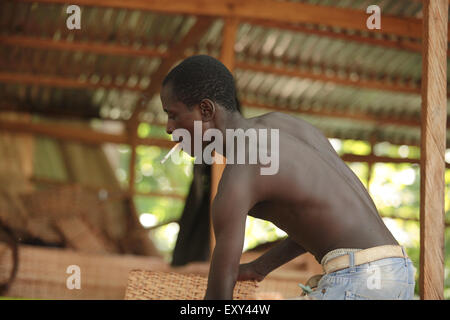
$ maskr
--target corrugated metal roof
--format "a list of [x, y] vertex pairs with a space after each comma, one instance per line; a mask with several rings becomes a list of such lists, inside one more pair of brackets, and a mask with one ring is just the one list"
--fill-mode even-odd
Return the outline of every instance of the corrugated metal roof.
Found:
[[[419, 144], [421, 99], [420, 95], [421, 55], [417, 49], [418, 41], [397, 36], [385, 36], [315, 25], [276, 26], [266, 22], [242, 21], [239, 26], [235, 45], [236, 63], [235, 76], [240, 98], [246, 115], [267, 112], [270, 108], [293, 113], [316, 125], [330, 136], [355, 139], [366, 139], [375, 132], [379, 138], [398, 143]], [[129, 119], [140, 96], [151, 82], [162, 61], [170, 52], [170, 48], [187, 34], [197, 19], [192, 16], [156, 13], [147, 11], [82, 6], [82, 29], [78, 31], [66, 29], [66, 5], [7, 1], [0, 3], [0, 73], [10, 76], [20, 75], [19, 80], [0, 79], [1, 109], [8, 109], [85, 118]], [[219, 58], [222, 39], [223, 19], [216, 19], [197, 44], [186, 50], [185, 55], [208, 54]], [[53, 40], [57, 43], [65, 43], [103, 46], [114, 45], [129, 49], [127, 54], [112, 54], [97, 50], [49, 47], [23, 42], [5, 43], [5, 39], [18, 38], [30, 40]], [[403, 17], [421, 17], [422, 1], [396, 0], [376, 1], [383, 13]], [[164, 124], [166, 119], [157, 95], [150, 100], [140, 120]], [[358, 0], [332, 1], [328, 0], [297, 1], [311, 4], [364, 10], [374, 1]], [[373, 39], [397, 44], [406, 41], [413, 47], [381, 46]], [[349, 119], [342, 119], [342, 114], [347, 114]]]

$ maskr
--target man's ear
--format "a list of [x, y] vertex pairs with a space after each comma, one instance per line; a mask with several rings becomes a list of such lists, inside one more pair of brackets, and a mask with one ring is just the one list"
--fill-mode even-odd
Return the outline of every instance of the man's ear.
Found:
[[214, 118], [216, 110], [216, 107], [213, 101], [209, 99], [203, 99], [200, 103], [199, 105], [202, 119], [203, 122], [207, 122], [212, 120]]

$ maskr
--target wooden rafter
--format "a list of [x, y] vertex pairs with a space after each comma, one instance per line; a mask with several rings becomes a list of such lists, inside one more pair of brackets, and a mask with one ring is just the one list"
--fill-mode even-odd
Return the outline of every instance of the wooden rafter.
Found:
[[413, 127], [420, 128], [420, 121], [415, 119], [398, 119], [390, 117], [379, 117], [363, 112], [355, 112], [347, 113], [336, 111], [332, 111], [305, 109], [290, 109], [286, 107], [282, 107], [273, 105], [263, 104], [255, 102], [251, 102], [245, 99], [241, 101], [241, 102], [244, 107], [248, 107], [260, 109], [264, 109], [281, 112], [299, 114], [304, 114], [316, 116], [322, 116], [334, 118], [351, 119], [360, 121], [369, 122], [373, 123], [377, 125], [397, 125]]
[[137, 48], [130, 46], [107, 43], [86, 42], [61, 40], [45, 39], [19, 35], [9, 35], [7, 36], [0, 36], [0, 45], [14, 46], [19, 47], [27, 47], [47, 50], [51, 49], [55, 50], [74, 51], [88, 52], [97, 54], [139, 57], [156, 57], [165, 58], [168, 54], [159, 50], [147, 48]]
[[[379, 117], [365, 113], [351, 112], [351, 113], [335, 111], [313, 110], [292, 109], [285, 107], [253, 102], [243, 99], [241, 102], [244, 107], [263, 109], [282, 112], [315, 115], [339, 118], [356, 119], [354, 120], [373, 122], [382, 125], [399, 125], [415, 127], [419, 127], [421, 122], [417, 119], [408, 119], [406, 118], [398, 119], [390, 117]], [[97, 84], [93, 84], [86, 82], [81, 82], [77, 80], [70, 80], [60, 77], [47, 78], [47, 84], [58, 87], [81, 88], [98, 88]], [[8, 76], [10, 74], [0, 73], [0, 81], [4, 80], [6, 82], [15, 82], [22, 77], [16, 74], [13, 78]], [[26, 75], [23, 77], [29, 80], [27, 84], [33, 84], [37, 85], [41, 84], [39, 80], [43, 78], [35, 75]], [[14, 106], [1, 104], [0, 102], [0, 108], [9, 111], [16, 111]], [[140, 90], [122, 86], [121, 85], [121, 90], [129, 90], [142, 92]], [[450, 128], [450, 121], [447, 121], [447, 128]], [[163, 123], [155, 123], [153, 124], [164, 125]], [[73, 116], [73, 114], [68, 114], [68, 116]], [[114, 86], [116, 90], [118, 88]]]
[[[212, 1], [198, 0], [187, 1], [183, 0], [173, 0], [169, 1], [161, 0], [148, 1], [144, 0], [123, 1], [115, 0], [78, 0], [76, 5], [85, 6], [94, 6], [151, 11], [170, 14], [181, 14], [200, 15], [218, 17], [237, 18], [243, 21], [249, 19], [278, 21], [290, 23], [307, 23], [337, 27], [345, 29], [365, 31], [372, 33], [383, 33], [415, 38], [422, 38], [421, 20], [416, 18], [399, 17], [387, 15], [383, 15], [383, 28], [379, 30], [368, 30], [366, 26], [368, 15], [362, 10], [308, 4], [304, 3], [267, 0], [216, 0]], [[38, 0], [43, 3], [50, 3], [71, 4], [70, 0]], [[36, 0], [20, 0], [30, 2]]]
[[[353, 79], [348, 76], [344, 78], [300, 69], [301, 65], [296, 64], [296, 70], [285, 67], [278, 67], [259, 63], [237, 62], [236, 68], [285, 76], [334, 83], [340, 85], [362, 88], [414, 94], [421, 94], [420, 84], [415, 83], [411, 86], [407, 86], [399, 83], [390, 83], [386, 81], [371, 79]], [[101, 81], [94, 83], [90, 81], [81, 81], [71, 78], [60, 78], [57, 76], [14, 73], [8, 72], [2, 72], [0, 75], [0, 81], [4, 82], [27, 83], [32, 84], [41, 83], [45, 85], [82, 88], [106, 88], [122, 90], [143, 91], [140, 86], [131, 87], [126, 85], [119, 85], [112, 83], [106, 84]], [[106, 53], [114, 55], [137, 56], [141, 56], [145, 50], [139, 49], [128, 48], [121, 46], [111, 50], [103, 50], [89, 49], [89, 45], [82, 44], [81, 50], [98, 53]], [[173, 63], [168, 68], [169, 62], [163, 63], [161, 66], [152, 76], [152, 83], [145, 91], [150, 95], [159, 89], [157, 85], [158, 81], [153, 82], [153, 80], [162, 79], [166, 73], [159, 70], [169, 70]], [[152, 52], [154, 57], [160, 57], [167, 61], [168, 53]], [[67, 45], [52, 41], [56, 49], [62, 49]], [[67, 50], [78, 50], [76, 44], [70, 43]], [[186, 57], [183, 55], [178, 58]], [[176, 61], [177, 59], [170, 59]]]
[[[112, 134], [100, 132], [92, 129], [79, 128], [55, 124], [29, 123], [18, 121], [12, 121], [0, 120], [0, 131], [34, 134], [48, 136], [57, 139], [75, 141], [90, 144], [101, 144], [105, 143], [124, 144], [129, 144], [129, 139], [127, 134]], [[152, 145], [170, 149], [174, 146], [174, 142], [165, 139], [151, 138], [137, 138], [137, 144], [142, 145]]]
[[[43, 76], [27, 74], [20, 74], [0, 72], [0, 82], [15, 83], [22, 83], [34, 85], [44, 85], [67, 88], [85, 88], [94, 89], [99, 88], [125, 90], [140, 92], [142, 92], [142, 89], [138, 87], [131, 87], [123, 85], [122, 86], [110, 84], [109, 85], [105, 84], [87, 82], [83, 82], [79, 80], [53, 76]], [[242, 104], [248, 107], [284, 112], [325, 116], [332, 117], [353, 119], [363, 121], [375, 122], [381, 125], [387, 124], [402, 125], [416, 127], [420, 126], [420, 121], [415, 119], [397, 119], [389, 117], [377, 117], [369, 114], [353, 112], [351, 113], [332, 111], [323, 111], [307, 110], [293, 109], [242, 100]], [[15, 111], [14, 108], [8, 106], [7, 110]], [[447, 128], [450, 128], [450, 121], [447, 121]]]
[[416, 85], [412, 86], [407, 86], [400, 84], [393, 84], [383, 81], [372, 79], [356, 79], [354, 80], [349, 77], [344, 78], [337, 76], [327, 75], [323, 73], [318, 74], [311, 71], [304, 71], [296, 67], [296, 69], [283, 68], [270, 65], [266, 65], [259, 63], [237, 62], [235, 67], [240, 69], [273, 74], [303, 79], [307, 79], [333, 83], [338, 85], [351, 86], [360, 88], [380, 90], [405, 93], [414, 94], [421, 94], [421, 87]]
[[[105, 143], [122, 144], [130, 144], [127, 135], [123, 134], [110, 134], [101, 132], [91, 129], [84, 129], [53, 124], [31, 123], [20, 121], [0, 120], [0, 131], [21, 134], [29, 134], [42, 135], [61, 140], [74, 141], [92, 144], [101, 144]], [[379, 162], [402, 163], [418, 163], [419, 160], [406, 158], [396, 158], [377, 156], [343, 155], [345, 161], [356, 162]], [[169, 149], [173, 147], [175, 143], [166, 139], [150, 138], [137, 138], [137, 144], [147, 146], [158, 146], [162, 148]], [[446, 163], [447, 168], [450, 165]], [[329, 138], [333, 138], [331, 135]]]
[[[148, 48], [137, 48], [131, 45], [120, 45], [109, 43], [85, 42], [47, 39], [18, 35], [9, 35], [7, 36], [0, 36], [0, 44], [18, 47], [28, 47], [40, 49], [49, 49], [69, 51], [77, 51], [88, 52], [98, 54], [137, 57], [146, 57], [167, 58], [169, 52]], [[281, 23], [277, 23], [270, 21], [255, 22], [255, 24], [271, 27], [275, 27], [307, 33], [314, 34], [321, 36], [342, 39], [348, 41], [358, 41], [353, 38], [357, 38], [359, 42], [387, 47], [421, 52], [421, 47], [420, 43], [407, 42], [407, 43], [381, 39], [375, 39], [354, 35], [348, 35], [325, 30], [313, 29], [302, 26], [285, 25]], [[277, 70], [274, 73], [283, 73], [283, 69]], [[258, 68], [259, 64], [251, 67]]]
[[[81, 186], [93, 192], [106, 191], [108, 196], [107, 199], [112, 201], [119, 200], [130, 199], [130, 194], [128, 190], [119, 190], [110, 188], [110, 186], [105, 186], [103, 187], [86, 184], [82, 184]], [[181, 200], [185, 200], [185, 196], [176, 193], [158, 192], [159, 191], [144, 192], [134, 191], [133, 196], [152, 197], [164, 197], [176, 199]], [[67, 185], [72, 183], [59, 180], [40, 177], [33, 176], [30, 179], [31, 182], [40, 184], [49, 185]]]
[[[48, 136], [57, 139], [76, 141], [93, 144], [111, 143], [120, 144], [129, 144], [129, 138], [126, 134], [122, 135], [104, 134], [100, 132], [92, 130], [80, 130], [54, 125], [40, 124], [34, 123], [26, 126], [23, 122], [8, 121], [0, 121], [0, 129], [8, 132], [25, 133]], [[137, 138], [137, 144], [147, 146], [155, 145], [167, 149], [171, 149], [175, 143], [169, 140], [153, 138]], [[421, 146], [418, 144], [396, 141], [386, 138], [376, 142], [386, 141], [395, 144], [399, 144], [415, 146]], [[328, 138], [336, 138], [336, 136], [328, 132], [324, 132]], [[165, 127], [165, 124], [151, 124], [154, 125]], [[59, 132], [63, 129], [69, 129], [64, 133]]]
[[101, 81], [96, 83], [89, 81], [82, 81], [78, 79], [51, 75], [38, 75], [30, 73], [0, 72], [0, 82], [33, 85], [46, 86], [76, 89], [96, 89], [100, 88], [109, 89], [124, 90], [140, 92], [144, 90], [138, 85], [132, 87], [127, 85], [120, 85], [113, 83], [105, 83]]
[[[145, 91], [145, 95], [150, 98], [159, 91], [162, 81], [171, 68], [176, 62], [184, 57], [185, 50], [199, 41], [214, 20], [208, 17], [198, 17], [196, 22], [180, 42], [168, 50], [169, 54], [163, 59], [158, 69], [154, 73], [151, 78], [151, 82], [149, 86]], [[134, 121], [144, 109], [143, 103], [136, 106], [130, 121]]]
[[[399, 164], [403, 163], [416, 164], [420, 164], [420, 159], [408, 158], [396, 158], [384, 156], [368, 155], [347, 154], [343, 154], [341, 157], [342, 160], [348, 162], [365, 162], [370, 164], [381, 163], [392, 163]], [[450, 169], [450, 163], [445, 163], [446, 168]]]
[[369, 37], [358, 34], [352, 34], [320, 29], [317, 26], [311, 27], [303, 25], [288, 23], [282, 21], [256, 20], [247, 21], [254, 25], [270, 28], [285, 30], [324, 37], [332, 39], [337, 39], [365, 44], [382, 47], [407, 51], [421, 53], [422, 47], [420, 42], [407, 39], [392, 40], [384, 38]]

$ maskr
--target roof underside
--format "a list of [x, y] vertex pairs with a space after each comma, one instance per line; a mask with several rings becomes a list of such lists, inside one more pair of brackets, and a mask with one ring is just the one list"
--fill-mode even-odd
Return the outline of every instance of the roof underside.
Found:
[[[373, 135], [377, 140], [401, 144], [420, 144], [421, 78], [422, 70], [420, 40], [394, 35], [386, 35], [311, 24], [286, 24], [246, 19], [240, 21], [234, 48], [236, 60], [234, 72], [239, 95], [246, 117], [272, 111], [284, 111], [299, 116], [317, 126], [329, 137], [368, 140]], [[81, 30], [70, 30], [66, 28], [67, 4], [29, 2], [1, 1], [0, 9], [0, 109], [32, 112], [55, 116], [125, 120], [130, 119], [137, 102], [157, 74], [162, 61], [172, 54], [171, 48], [183, 39], [199, 18], [193, 15], [167, 14], [145, 10], [88, 6], [81, 6], [82, 18]], [[294, 2], [358, 9], [362, 11], [375, 2], [381, 7], [382, 14], [406, 18], [422, 18], [422, 2], [413, 0], [355, 1], [310, 0]], [[178, 61], [191, 54], [207, 54], [220, 58], [224, 20], [217, 16], [200, 40], [180, 54]], [[158, 94], [154, 94], [141, 116], [140, 120], [156, 124], [164, 124], [166, 117], [162, 110]]]

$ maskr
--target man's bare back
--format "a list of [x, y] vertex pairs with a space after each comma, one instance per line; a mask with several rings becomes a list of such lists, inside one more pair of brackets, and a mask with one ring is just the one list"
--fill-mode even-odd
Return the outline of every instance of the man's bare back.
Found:
[[[279, 172], [272, 176], [264, 176], [253, 170], [252, 185], [256, 187], [253, 193], [258, 202], [250, 211], [249, 215], [269, 221], [287, 233], [290, 237], [307, 251], [311, 252], [319, 262], [326, 253], [337, 248], [358, 248], [363, 249], [386, 244], [398, 244], [381, 219], [375, 205], [359, 179], [339, 157], [325, 136], [317, 129], [308, 123], [281, 113], [271, 113], [260, 117], [248, 119], [250, 127], [256, 128], [279, 129]], [[230, 165], [228, 169], [232, 175], [234, 165]]]

